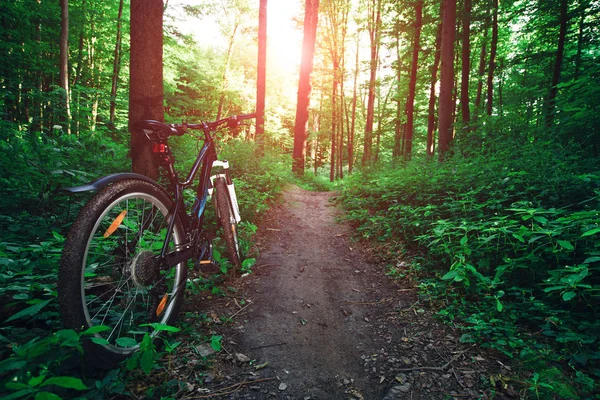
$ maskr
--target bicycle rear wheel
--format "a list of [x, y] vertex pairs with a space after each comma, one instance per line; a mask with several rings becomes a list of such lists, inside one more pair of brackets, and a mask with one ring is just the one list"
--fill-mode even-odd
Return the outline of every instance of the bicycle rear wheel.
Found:
[[[145, 335], [155, 338], [159, 331], [149, 324], [156, 323], [169, 324], [173, 323], [183, 300], [187, 274], [187, 264], [183, 262], [168, 270], [161, 269], [158, 260], [166, 235], [172, 203], [165, 191], [156, 185], [141, 180], [123, 180], [106, 187], [93, 197], [82, 210], [71, 228], [64, 247], [59, 272], [58, 289], [60, 308], [64, 325], [68, 328], [82, 330], [101, 325], [107, 326], [106, 330], [93, 334], [83, 343], [90, 362], [99, 367], [111, 367], [138, 350]], [[169, 252], [185, 242], [185, 230], [177, 217], [169, 246]]]
[[217, 178], [214, 183], [216, 194], [216, 203], [218, 218], [218, 222], [223, 231], [223, 236], [225, 243], [228, 257], [235, 269], [241, 269], [241, 255], [238, 241], [237, 222], [233, 213], [232, 204], [230, 196], [227, 187], [226, 182], [224, 178]]

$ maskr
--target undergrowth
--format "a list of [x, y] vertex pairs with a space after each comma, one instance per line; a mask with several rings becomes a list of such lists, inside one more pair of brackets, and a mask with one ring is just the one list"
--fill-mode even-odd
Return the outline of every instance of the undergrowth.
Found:
[[391, 267], [391, 274], [417, 276], [423, 296], [441, 307], [439, 314], [446, 321], [463, 330], [462, 341], [479, 343], [518, 360], [528, 381], [525, 389], [566, 398], [591, 396], [597, 390], [600, 377], [599, 323], [596, 311], [600, 305], [600, 169], [594, 158], [583, 158], [579, 149], [554, 143], [503, 141], [499, 140], [476, 150], [463, 144], [454, 148], [454, 155], [445, 162], [417, 159], [402, 167], [392, 168], [380, 165], [347, 181], [342, 196], [350, 219], [362, 237], [392, 246], [387, 252], [398, 260], [407, 254], [413, 255], [410, 267]]
[[[91, 334], [62, 329], [58, 308], [56, 285], [59, 261], [65, 236], [79, 209], [92, 194], [67, 195], [60, 187], [80, 185], [107, 174], [129, 170], [128, 144], [114, 142], [106, 132], [72, 135], [18, 131], [15, 126], [6, 123], [1, 125], [0, 148], [4, 155], [0, 160], [3, 174], [0, 178], [0, 228], [3, 232], [0, 242], [0, 322], [0, 398], [14, 399], [105, 398], [130, 395], [134, 382], [149, 375], [162, 373], [169, 368], [169, 360], [184, 339], [188, 348], [207, 341], [213, 349], [220, 350], [220, 338], [182, 323], [184, 331], [176, 334], [174, 327], [161, 327], [177, 336], [166, 336], [160, 350], [150, 340], [119, 369], [107, 372], [88, 371], [83, 361], [82, 335]], [[220, 156], [230, 161], [244, 223], [240, 225], [241, 250], [243, 255], [252, 255], [250, 238], [256, 229], [253, 221], [267, 210], [290, 177], [288, 160], [268, 151], [261, 156], [253, 143], [233, 139], [220, 144]], [[187, 137], [173, 145], [175, 156], [183, 167], [189, 167], [197, 151], [193, 138]], [[169, 396], [178, 391], [182, 382], [164, 381], [158, 379], [141, 396]], [[189, 285], [192, 293], [208, 291], [215, 295], [224, 293], [217, 285], [218, 279], [210, 278], [197, 280]], [[244, 272], [250, 272], [253, 259], [243, 261]], [[199, 314], [185, 319], [201, 319], [206, 317]]]

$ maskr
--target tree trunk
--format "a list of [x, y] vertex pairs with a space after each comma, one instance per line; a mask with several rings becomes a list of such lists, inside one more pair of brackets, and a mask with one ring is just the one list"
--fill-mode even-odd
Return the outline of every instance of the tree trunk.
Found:
[[464, 0], [464, 12], [462, 24], [463, 28], [462, 37], [462, 64], [461, 87], [461, 102], [462, 124], [467, 125], [470, 121], [469, 90], [470, 59], [470, 30], [471, 8], [471, 0]]
[[412, 149], [412, 145], [414, 125], [414, 103], [416, 86], [418, 63], [418, 57], [420, 45], [420, 37], [422, 21], [422, 12], [423, 2], [420, 0], [415, 5], [415, 27], [413, 49], [411, 68], [411, 72], [409, 84], [409, 93], [405, 107], [407, 120], [405, 128], [405, 139], [404, 156], [405, 160], [410, 160]]
[[488, 25], [489, 20], [487, 18], [484, 24], [484, 30], [482, 42], [482, 46], [480, 54], [478, 73], [478, 81], [476, 97], [475, 104], [475, 108], [476, 116], [479, 111], [481, 103], [483, 85], [484, 73], [485, 75], [486, 50], [488, 31]]
[[372, 0], [368, 2], [369, 9], [368, 28], [370, 39], [370, 75], [368, 91], [367, 112], [364, 138], [363, 165], [369, 164], [372, 160], [372, 142], [374, 115], [376, 75], [378, 67], [379, 48], [380, 38], [381, 12], [381, 0]]
[[227, 52], [226, 55], [226, 60], [222, 76], [222, 81], [221, 94], [219, 100], [216, 119], [218, 120], [222, 118], [221, 117], [225, 99], [225, 92], [227, 88], [228, 84], [227, 83], [229, 66], [231, 61], [231, 56], [233, 51], [233, 47], [235, 42], [235, 38], [237, 30], [239, 27], [239, 23], [235, 22], [232, 33], [229, 39]]
[[123, 0], [120, 0], [119, 5], [117, 24], [117, 28], [113, 64], [113, 69], [110, 101], [109, 124], [110, 128], [114, 135], [116, 130], [115, 127], [116, 100], [117, 92], [117, 87], [120, 69], [120, 58], [122, 38], [122, 20]]
[[336, 102], [337, 94], [337, 77], [336, 79], [338, 65], [334, 65], [334, 76], [332, 88], [331, 111], [331, 143], [330, 166], [330, 182], [333, 182], [335, 177], [336, 145], [337, 112], [336, 108], [337, 106]]
[[63, 99], [65, 110], [66, 122], [65, 122], [67, 133], [71, 133], [70, 125], [71, 117], [70, 113], [69, 88], [68, 54], [69, 19], [68, 10], [68, 0], [60, 0], [61, 16], [61, 29], [59, 45], [60, 49], [59, 85], [64, 90]]
[[436, 126], [435, 112], [436, 98], [435, 88], [437, 81], [437, 75], [440, 59], [441, 43], [441, 39], [443, 23], [442, 23], [444, 11], [444, 2], [442, 1], [440, 5], [440, 21], [438, 25], [436, 36], [434, 62], [432, 68], [429, 100], [428, 115], [427, 146], [427, 156], [432, 157], [435, 152], [435, 146], [434, 133]]
[[129, 109], [129, 126], [131, 134], [131, 152], [133, 172], [139, 173], [157, 180], [159, 173], [159, 162], [152, 152], [152, 143], [144, 135], [140, 135], [132, 130], [133, 123], [138, 120], [151, 119], [162, 121], [164, 117], [163, 100], [164, 95], [163, 86], [163, 54], [163, 32], [162, 28], [163, 6], [162, 0], [131, 0], [130, 23], [130, 86]]
[[487, 114], [492, 116], [493, 102], [493, 81], [495, 69], [495, 60], [497, 48], [498, 36], [498, 0], [493, 0], [492, 32], [492, 39], [491, 44], [489, 65], [487, 83]]
[[450, 144], [452, 137], [452, 126], [454, 105], [452, 103], [454, 72], [454, 50], [456, 11], [456, 0], [444, 0], [444, 12], [442, 29], [441, 48], [441, 74], [440, 83], [438, 135], [438, 153], [440, 161], [443, 161]]
[[259, 13], [258, 44], [257, 78], [256, 121], [256, 139], [260, 142], [262, 142], [264, 131], [265, 91], [266, 93], [266, 61], [267, 39], [267, 0], [260, 0]]
[[310, 94], [311, 90], [310, 77], [313, 67], [313, 62], [315, 46], [318, 17], [319, 0], [306, 0], [305, 8], [304, 27], [304, 34], [302, 46], [302, 54], [298, 89], [297, 106], [294, 133], [293, 163], [292, 170], [296, 175], [301, 176], [304, 174], [304, 168], [306, 153], [307, 127]]
[[354, 157], [353, 151], [354, 147], [355, 129], [356, 116], [357, 96], [357, 82], [359, 71], [359, 54], [360, 42], [359, 37], [357, 32], [357, 43], [355, 59], [355, 69], [353, 87], [352, 110], [351, 123], [351, 127], [349, 132], [348, 151], [348, 160], [349, 168], [348, 173], [352, 174], [353, 169]]
[[545, 124], [548, 127], [552, 126], [554, 117], [554, 112], [555, 102], [558, 90], [558, 85], [560, 81], [561, 72], [564, 53], [565, 41], [567, 29], [568, 15], [568, 0], [561, 0], [560, 7], [560, 26], [559, 37], [556, 55], [551, 86], [547, 102]]
[[396, 56], [397, 60], [396, 75], [397, 86], [396, 101], [396, 114], [394, 132], [394, 145], [392, 153], [392, 157], [395, 158], [399, 157], [401, 154], [401, 141], [403, 133], [403, 127], [401, 115], [402, 108], [401, 106], [402, 100], [400, 95], [401, 91], [401, 70], [402, 62], [401, 64], [400, 43], [400, 32], [398, 29], [395, 33], [396, 37]]

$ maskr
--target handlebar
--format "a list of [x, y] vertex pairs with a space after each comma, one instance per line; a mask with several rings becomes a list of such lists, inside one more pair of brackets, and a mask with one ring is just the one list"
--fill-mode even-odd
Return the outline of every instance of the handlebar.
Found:
[[153, 140], [164, 141], [170, 136], [183, 136], [188, 129], [199, 129], [211, 131], [215, 131], [220, 126], [227, 123], [230, 128], [233, 128], [237, 126], [244, 120], [256, 118], [256, 113], [252, 113], [248, 114], [243, 114], [232, 116], [212, 122], [203, 122], [196, 124], [189, 124], [185, 123], [179, 124], [167, 124], [153, 120], [147, 120], [137, 121], [134, 125], [134, 129], [140, 129], [149, 139]]

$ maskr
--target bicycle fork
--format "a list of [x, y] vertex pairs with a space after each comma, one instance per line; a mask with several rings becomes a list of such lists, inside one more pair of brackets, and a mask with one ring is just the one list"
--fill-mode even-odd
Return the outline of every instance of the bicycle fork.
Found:
[[[218, 167], [223, 167], [224, 173], [212, 175], [210, 178], [210, 183], [208, 191], [209, 199], [212, 198], [212, 194], [214, 189], [214, 180], [220, 178], [224, 178], [225, 180], [229, 196], [231, 203], [232, 212], [236, 222], [239, 223], [241, 220], [237, 198], [233, 181], [231, 179], [229, 172], [229, 165], [228, 161], [223, 161], [217, 160], [212, 163], [213, 168]], [[216, 207], [218, 214], [218, 207]]]

